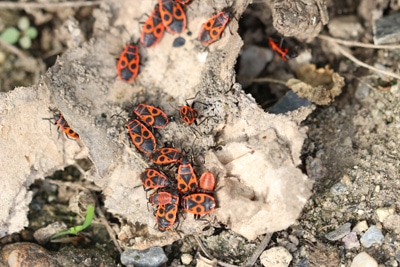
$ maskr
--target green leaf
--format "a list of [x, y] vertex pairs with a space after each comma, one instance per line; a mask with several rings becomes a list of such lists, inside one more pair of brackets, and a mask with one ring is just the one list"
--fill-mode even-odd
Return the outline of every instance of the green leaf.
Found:
[[8, 28], [7, 28], [1, 33], [0, 38], [4, 40], [6, 42], [10, 44], [15, 44], [18, 40], [20, 36], [20, 31], [19, 31], [14, 27], [10, 27]]
[[29, 49], [31, 47], [32, 43], [31, 39], [27, 36], [22, 36], [19, 40], [19, 42], [20, 46], [24, 49]]
[[93, 219], [95, 211], [95, 209], [93, 205], [88, 205], [85, 218], [83, 225], [75, 226], [68, 229], [69, 230], [59, 232], [55, 234], [50, 238], [53, 239], [60, 236], [69, 234], [73, 234], [75, 235], [86, 228], [90, 225]]
[[23, 31], [28, 29], [30, 25], [29, 19], [25, 16], [21, 17], [18, 21], [18, 28], [22, 30]]
[[31, 39], [35, 39], [37, 37], [38, 33], [37, 29], [33, 27], [29, 27], [25, 32], [26, 36], [27, 36]]
[[91, 223], [93, 219], [95, 210], [93, 205], [88, 205], [86, 213], [85, 220], [83, 225], [73, 227], [69, 229], [70, 233], [72, 234], [76, 234], [81, 231], [88, 227]]

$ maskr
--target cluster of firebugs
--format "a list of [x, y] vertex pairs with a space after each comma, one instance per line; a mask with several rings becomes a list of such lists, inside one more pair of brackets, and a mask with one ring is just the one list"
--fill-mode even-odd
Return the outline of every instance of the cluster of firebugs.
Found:
[[[187, 23], [185, 11], [185, 6], [190, 4], [191, 0], [159, 0], [152, 12], [143, 25], [140, 42], [143, 47], [149, 48], [153, 47], [160, 42], [166, 29], [170, 34], [178, 34], [182, 32], [186, 29]], [[139, 46], [134, 43], [128, 43], [125, 47], [120, 55], [117, 67], [118, 77], [122, 80], [128, 82], [133, 81], [138, 74], [140, 61]], [[213, 16], [204, 23], [201, 28], [199, 33], [198, 38], [203, 45], [208, 45], [219, 39], [227, 24], [229, 22], [231, 13], [227, 10], [223, 10]]]
[[[163, 173], [155, 168], [147, 168], [139, 175], [145, 191], [157, 190], [149, 196], [149, 203], [157, 206], [156, 215], [156, 223], [160, 231], [165, 231], [171, 228], [176, 221], [179, 206], [185, 211], [193, 214], [197, 217], [211, 213], [216, 207], [216, 199], [212, 196], [216, 182], [213, 173], [205, 172], [198, 178], [186, 154], [174, 148], [167, 147], [156, 149], [156, 140], [153, 133], [154, 129], [164, 129], [169, 121], [168, 116], [159, 108], [145, 104], [138, 104], [132, 109], [136, 117], [125, 124], [132, 142], [139, 151], [150, 156], [150, 161], [156, 165], [178, 164], [176, 180], [172, 181]], [[188, 0], [159, 0], [150, 16], [144, 24], [140, 40], [141, 44], [145, 47], [152, 47], [159, 43], [166, 29], [173, 34], [180, 33], [186, 29], [186, 15], [184, 11], [184, 5], [190, 4]], [[126, 45], [118, 60], [117, 70], [118, 76], [121, 80], [129, 82], [135, 79], [138, 73], [140, 60], [138, 44], [131, 43]], [[206, 46], [218, 39], [229, 20], [230, 12], [222, 11], [209, 19], [202, 27], [199, 36], [200, 41]], [[72, 130], [63, 116], [58, 112], [51, 110], [54, 114], [54, 118], [45, 118], [53, 121], [69, 138], [79, 139], [79, 134]], [[179, 109], [179, 114], [182, 121], [189, 125], [195, 123], [200, 114], [193, 106], [195, 102], [191, 106], [187, 104]]]
[[[177, 164], [176, 180], [172, 181], [163, 173], [155, 168], [147, 168], [139, 175], [143, 186], [146, 191], [157, 190], [149, 196], [149, 203], [157, 206], [156, 215], [156, 222], [159, 230], [164, 231], [170, 229], [176, 221], [179, 207], [182, 207], [184, 211], [194, 214], [196, 218], [210, 213], [216, 208], [216, 202], [213, 193], [216, 181], [212, 172], [204, 172], [198, 179], [186, 154], [172, 147], [156, 148], [156, 140], [153, 133], [154, 129], [164, 129], [169, 121], [168, 116], [159, 108], [145, 104], [138, 104], [132, 109], [136, 117], [125, 124], [132, 142], [139, 151], [150, 156], [150, 161], [156, 165]], [[184, 7], [189, 4], [192, 0], [159, 0], [151, 14], [143, 25], [140, 41], [145, 48], [153, 47], [160, 42], [165, 30], [173, 34], [181, 33], [186, 27], [186, 16]], [[119, 58], [117, 69], [118, 76], [121, 80], [129, 82], [135, 79], [139, 71], [140, 58], [138, 45], [130, 42], [125, 47]], [[218, 40], [230, 19], [231, 13], [226, 9], [209, 18], [201, 27], [198, 38], [202, 44], [207, 45]], [[79, 135], [71, 129], [61, 113], [51, 110], [54, 114], [53, 118], [44, 118], [53, 121], [69, 138], [80, 139]], [[193, 106], [195, 102], [191, 106], [187, 104], [179, 109], [179, 114], [182, 121], [189, 125], [195, 123], [200, 114]], [[269, 37], [268, 41], [271, 47], [285, 60], [291, 57], [288, 51]]]
[[[210, 213], [215, 209], [216, 205], [215, 199], [212, 195], [216, 183], [214, 175], [210, 172], [204, 172], [198, 179], [194, 170], [186, 154], [175, 148], [167, 147], [156, 149], [156, 141], [152, 132], [148, 128], [161, 129], [165, 128], [169, 121], [168, 116], [160, 109], [156, 107], [144, 104], [138, 104], [133, 109], [136, 118], [127, 123], [127, 129], [133, 143], [140, 152], [150, 155], [150, 161], [156, 165], [178, 164], [176, 180], [172, 181], [164, 174], [155, 168], [147, 168], [139, 175], [143, 186], [146, 191], [154, 189], [158, 190], [149, 196], [149, 202], [154, 205], [158, 206], [155, 214], [157, 226], [160, 231], [164, 231], [170, 229], [176, 221], [178, 210], [180, 206], [187, 212], [194, 214], [196, 218]], [[184, 123], [189, 124], [195, 123], [200, 113], [193, 106], [185, 105], [180, 108], [179, 113], [181, 119]]]
[[[215, 199], [212, 195], [215, 187], [216, 181], [212, 172], [204, 172], [198, 179], [194, 170], [186, 154], [175, 148], [167, 147], [157, 149], [153, 129], [164, 129], [169, 122], [169, 118], [164, 111], [159, 108], [142, 103], [137, 105], [133, 108], [134, 118], [125, 124], [132, 142], [139, 151], [150, 156], [150, 161], [156, 165], [178, 164], [176, 180], [172, 181], [163, 173], [155, 168], [147, 168], [139, 175], [143, 186], [146, 191], [153, 190], [157, 190], [149, 196], [149, 203], [157, 206], [156, 215], [156, 223], [160, 231], [164, 231], [170, 229], [174, 224], [176, 220], [179, 207], [182, 207], [184, 211], [194, 214], [196, 218], [211, 213], [216, 207], [216, 203]], [[184, 123], [189, 125], [195, 123], [199, 115], [198, 110], [188, 104], [179, 108], [179, 116]], [[53, 116], [55, 117], [47, 120], [54, 120], [56, 125], [70, 138], [79, 139], [79, 135], [72, 130], [62, 115], [58, 113]]]

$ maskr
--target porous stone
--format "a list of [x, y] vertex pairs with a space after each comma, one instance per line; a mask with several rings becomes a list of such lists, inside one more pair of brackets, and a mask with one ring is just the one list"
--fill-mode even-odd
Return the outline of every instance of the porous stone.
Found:
[[292, 256], [285, 248], [281, 247], [274, 247], [265, 251], [261, 254], [260, 259], [261, 263], [266, 267], [288, 267], [293, 257]]

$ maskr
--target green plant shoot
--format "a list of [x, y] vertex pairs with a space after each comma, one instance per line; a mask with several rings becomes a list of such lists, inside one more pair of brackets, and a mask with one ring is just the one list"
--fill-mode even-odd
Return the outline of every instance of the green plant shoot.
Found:
[[72, 227], [65, 231], [62, 231], [53, 235], [51, 238], [52, 239], [56, 238], [63, 235], [72, 234], [76, 235], [78, 233], [88, 227], [91, 223], [93, 219], [95, 211], [95, 209], [93, 205], [88, 205], [85, 217], [85, 220], [83, 224], [84, 225], [80, 225]]

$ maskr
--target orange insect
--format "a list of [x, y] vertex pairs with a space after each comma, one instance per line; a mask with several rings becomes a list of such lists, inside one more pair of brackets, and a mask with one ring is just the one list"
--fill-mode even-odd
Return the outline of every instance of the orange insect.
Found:
[[214, 190], [216, 181], [214, 176], [213, 173], [209, 172], [204, 172], [201, 176], [199, 180], [199, 189], [204, 192], [209, 193], [210, 193]]
[[223, 10], [212, 17], [203, 24], [199, 33], [198, 39], [199, 39], [202, 44], [207, 45], [208, 45], [214, 42], [219, 39], [220, 35], [221, 35], [230, 19], [230, 15], [231, 15], [230, 11], [226, 10]]
[[160, 191], [162, 192], [157, 192], [150, 195], [149, 200], [150, 203], [154, 205], [159, 205], [174, 204], [178, 205], [179, 203], [179, 194], [178, 196], [177, 192], [171, 192]]
[[195, 103], [194, 101], [190, 107], [187, 103], [185, 106], [180, 107], [179, 112], [180, 117], [183, 122], [189, 125], [193, 124], [194, 122], [197, 126], [197, 119], [200, 115], [199, 111], [198, 110], [194, 108]]
[[[54, 124], [58, 126], [67, 136], [68, 137], [75, 139], [80, 139], [79, 134], [72, 130], [65, 119], [62, 114], [58, 113], [55, 113], [53, 117], [54, 118], [43, 118], [43, 119], [51, 121], [54, 120]], [[55, 112], [55, 110], [50, 109], [50, 111]]]
[[184, 156], [181, 163], [178, 168], [177, 178], [177, 188], [180, 193], [192, 192], [196, 190], [198, 185], [198, 183], [197, 178], [192, 166], [189, 162], [187, 158], [187, 157]]
[[145, 123], [149, 126], [153, 128], [160, 128], [158, 129], [165, 128], [165, 127], [168, 123], [169, 122], [168, 117], [165, 113], [165, 112], [160, 109], [156, 107], [145, 104], [138, 104], [133, 108], [133, 112]]
[[280, 45], [271, 38], [268, 38], [268, 42], [272, 50], [279, 54], [284, 61], [285, 61], [288, 59], [294, 58], [297, 57], [297, 52], [293, 51], [291, 51], [286, 47], [282, 47], [282, 42]]
[[126, 124], [126, 126], [129, 134], [133, 143], [139, 151], [140, 151], [146, 154], [150, 154], [154, 152], [156, 149], [156, 141], [154, 136], [152, 132], [147, 129], [142, 123], [135, 119], [130, 121]]
[[118, 61], [117, 68], [118, 77], [122, 80], [126, 82], [130, 82], [135, 79], [138, 74], [140, 61], [139, 49], [138, 45], [137, 45], [133, 43], [130, 43], [126, 45], [124, 49], [121, 53]]
[[215, 208], [216, 206], [216, 202], [214, 198], [214, 197], [204, 193], [195, 193], [183, 197], [182, 202], [183, 209], [187, 212], [194, 214], [197, 218], [203, 215], [211, 213]]
[[187, 23], [186, 20], [186, 15], [182, 6], [182, 4], [173, 0], [159, 0], [159, 4], [161, 17], [163, 23], [165, 27], [170, 33], [175, 34], [183, 32], [186, 28]]
[[163, 165], [174, 163], [183, 161], [182, 160], [182, 152], [177, 149], [173, 148], [167, 148], [162, 148], [157, 150], [152, 154], [150, 155], [150, 159], [152, 163]]
[[147, 191], [153, 189], [161, 188], [166, 187], [170, 185], [170, 181], [168, 180], [167, 176], [156, 170], [155, 169], [147, 168], [144, 172], [140, 174], [140, 178], [142, 182], [143, 186], [146, 192]]
[[156, 4], [152, 13], [144, 24], [142, 29], [141, 38], [140, 40], [143, 46], [148, 48], [153, 47], [157, 44], [159, 43], [163, 36], [165, 28], [161, 18], [159, 4]]
[[156, 212], [156, 222], [160, 231], [163, 232], [171, 228], [174, 224], [177, 218], [178, 206], [177, 204], [167, 204], [165, 205], [159, 205]]

